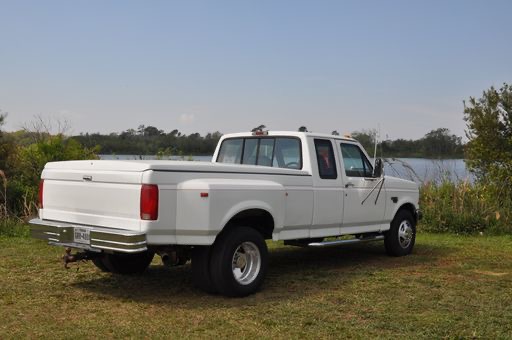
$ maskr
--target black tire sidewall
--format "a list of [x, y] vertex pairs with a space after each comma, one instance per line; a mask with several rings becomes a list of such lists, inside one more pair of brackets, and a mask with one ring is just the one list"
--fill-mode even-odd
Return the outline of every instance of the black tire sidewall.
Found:
[[113, 273], [118, 274], [140, 274], [144, 272], [150, 264], [154, 256], [154, 252], [146, 251], [147, 252], [132, 254], [105, 254], [103, 261], [107, 269]]
[[[400, 210], [396, 215], [392, 222], [391, 221], [390, 230], [386, 233], [385, 240], [385, 247], [388, 254], [392, 256], [404, 256], [410, 254], [415, 244], [416, 234], [416, 224], [412, 214], [406, 210]], [[401, 223], [406, 220], [409, 222], [413, 230], [413, 236], [411, 241], [407, 248], [403, 248], [400, 244], [398, 238], [399, 228]]]
[[[260, 233], [254, 229], [247, 227], [234, 227], [219, 238], [215, 244], [212, 253], [210, 272], [212, 280], [217, 290], [224, 295], [234, 297], [241, 297], [246, 296], [255, 292], [260, 288], [265, 278], [268, 265], [268, 250], [264, 239]], [[235, 278], [232, 271], [232, 259], [236, 249], [244, 242], [251, 242], [256, 245], [260, 253], [261, 262], [259, 272], [254, 281], [249, 284], [245, 285], [240, 284]]]
[[96, 257], [92, 259], [93, 264], [99, 269], [103, 272], [110, 272], [110, 271], [106, 265], [103, 256], [99, 257]]
[[210, 271], [210, 264], [211, 248], [213, 247], [207, 246], [197, 246], [192, 249], [191, 255], [192, 277], [192, 282], [194, 286], [208, 293], [216, 295], [217, 291], [211, 278]]

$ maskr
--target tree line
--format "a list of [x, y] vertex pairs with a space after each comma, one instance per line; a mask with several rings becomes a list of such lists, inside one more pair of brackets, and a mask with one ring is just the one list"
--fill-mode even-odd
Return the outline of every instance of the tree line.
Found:
[[[166, 132], [153, 126], [140, 125], [137, 129], [129, 129], [119, 133], [102, 134], [98, 133], [86, 133], [71, 137], [87, 148], [93, 148], [98, 147], [101, 154], [159, 155], [166, 156], [209, 155], [213, 153], [222, 133], [217, 131], [203, 136], [198, 133], [194, 133], [187, 135], [182, 133], [176, 129]], [[449, 129], [441, 128], [429, 132], [419, 139], [415, 140], [400, 139], [380, 141], [378, 148], [379, 156], [391, 157], [440, 158], [463, 158], [464, 150], [462, 138], [450, 133]], [[363, 130], [352, 133], [352, 137], [359, 141], [369, 153], [373, 154], [376, 130]], [[266, 126], [261, 124], [250, 131], [265, 130]], [[304, 132], [308, 131], [304, 125], [297, 130]], [[339, 135], [338, 131], [332, 131], [332, 135]]]
[[147, 126], [141, 125], [136, 129], [129, 129], [119, 133], [102, 134], [98, 133], [86, 133], [71, 137], [87, 148], [91, 148], [99, 146], [99, 153], [104, 154], [156, 155], [168, 156], [201, 155], [212, 155], [222, 134], [218, 131], [201, 136], [198, 132], [187, 135], [182, 133], [176, 129], [166, 132], [153, 126]]
[[[464, 145], [462, 142], [462, 138], [451, 133], [449, 129], [445, 128], [438, 128], [427, 133], [421, 138], [416, 140], [398, 139], [394, 140], [388, 139], [382, 140], [376, 139], [377, 134], [377, 130], [365, 130], [352, 132], [349, 136], [359, 141], [369, 154], [373, 155], [376, 141], [378, 144], [378, 157], [385, 157], [408, 158], [431, 158], [433, 159], [464, 158]], [[262, 124], [252, 129], [251, 131], [265, 130], [266, 126]], [[300, 126], [297, 131], [302, 132], [310, 132], [306, 126]], [[337, 136], [341, 134], [337, 130], [334, 130], [330, 133]]]
[[[439, 128], [429, 132], [419, 139], [414, 140], [408, 139], [398, 139], [394, 140], [386, 139], [381, 141], [378, 145], [377, 153], [379, 157], [416, 158], [446, 159], [451, 158], [464, 158], [464, 145], [461, 138], [451, 133], [449, 129], [445, 128]], [[369, 154], [373, 155], [374, 151], [376, 130], [365, 131], [352, 133], [352, 137], [359, 141], [365, 148]]]

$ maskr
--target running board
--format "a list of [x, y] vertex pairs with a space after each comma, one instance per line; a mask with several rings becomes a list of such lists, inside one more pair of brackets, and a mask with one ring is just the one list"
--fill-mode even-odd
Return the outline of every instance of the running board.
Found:
[[358, 238], [343, 240], [326, 241], [322, 242], [314, 242], [307, 244], [307, 246], [314, 247], [327, 247], [340, 245], [345, 244], [350, 244], [366, 242], [383, 240], [384, 239], [384, 235], [377, 235], [377, 236]]

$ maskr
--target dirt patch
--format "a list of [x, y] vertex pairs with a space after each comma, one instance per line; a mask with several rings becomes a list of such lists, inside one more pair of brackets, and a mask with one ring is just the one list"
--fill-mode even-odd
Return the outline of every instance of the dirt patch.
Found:
[[500, 277], [505, 276], [511, 273], [505, 272], [499, 272], [485, 271], [475, 270], [474, 272], [481, 275], [491, 276], [496, 277]]

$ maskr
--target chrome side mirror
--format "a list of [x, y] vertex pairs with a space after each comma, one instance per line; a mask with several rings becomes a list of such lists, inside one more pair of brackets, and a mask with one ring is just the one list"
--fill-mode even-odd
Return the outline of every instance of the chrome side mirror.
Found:
[[377, 158], [375, 161], [373, 177], [375, 178], [379, 178], [382, 176], [383, 172], [383, 162], [381, 158]]

